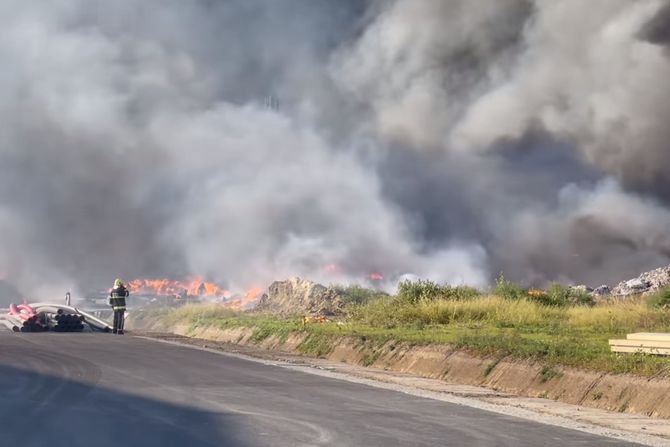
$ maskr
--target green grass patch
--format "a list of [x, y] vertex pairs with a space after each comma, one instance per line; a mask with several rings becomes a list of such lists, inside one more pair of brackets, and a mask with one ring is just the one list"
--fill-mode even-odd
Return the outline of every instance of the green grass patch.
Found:
[[[235, 312], [216, 306], [187, 306], [160, 314], [166, 324], [184, 324], [193, 330], [203, 327], [226, 329], [241, 327], [253, 328], [252, 341], [259, 343], [273, 335], [284, 341], [294, 332], [306, 336], [298, 348], [302, 354], [322, 357], [328, 355], [345, 335], [358, 339], [368, 353], [363, 360], [363, 364], [373, 364], [377, 359], [370, 347], [378, 348], [388, 341], [396, 341], [411, 345], [448, 344], [482, 357], [524, 359], [538, 362], [548, 367], [541, 377], [551, 381], [552, 367], [574, 367], [613, 373], [629, 373], [641, 375], [670, 375], [670, 358], [640, 354], [617, 355], [609, 351], [608, 338], [621, 338], [632, 332], [666, 332], [670, 326], [670, 309], [663, 305], [667, 291], [662, 291], [648, 299], [638, 298], [592, 303], [583, 300], [580, 293], [556, 285], [541, 294], [533, 294], [501, 277], [495, 289], [499, 294], [484, 295], [470, 291], [426, 282], [402, 285], [397, 296], [375, 294], [368, 290], [352, 288], [347, 312], [342, 321], [302, 326], [301, 318], [281, 318], [266, 314]], [[487, 367], [487, 375], [496, 367], [495, 361]]]
[[539, 378], [541, 383], [545, 383], [553, 379], [562, 377], [564, 373], [562, 373], [554, 367], [545, 364], [542, 368], [539, 374]]
[[649, 306], [654, 309], [668, 309], [670, 306], [670, 287], [666, 287], [648, 296], [646, 300]]
[[487, 377], [500, 362], [504, 357], [500, 356], [499, 357], [495, 359], [487, 365], [487, 366], [484, 372], [484, 376]]
[[380, 351], [372, 351], [374, 352], [369, 352], [364, 354], [363, 358], [361, 360], [361, 364], [366, 367], [371, 365], [375, 363], [379, 358], [381, 353]]
[[351, 285], [345, 286], [337, 285], [332, 288], [337, 291], [345, 305], [362, 305], [380, 298], [389, 296], [386, 293], [356, 285]]
[[475, 298], [481, 295], [480, 291], [474, 288], [466, 286], [461, 286], [441, 285], [428, 280], [421, 280], [416, 282], [406, 281], [402, 282], [398, 285], [397, 300], [404, 303], [415, 304], [422, 301], [447, 300], [467, 300]]
[[331, 353], [334, 349], [337, 341], [335, 337], [320, 333], [310, 333], [302, 343], [297, 348], [300, 353], [316, 357], [324, 357]]
[[273, 335], [273, 329], [269, 327], [265, 327], [261, 326], [262, 327], [255, 327], [250, 338], [253, 343], [257, 344], [265, 340]]

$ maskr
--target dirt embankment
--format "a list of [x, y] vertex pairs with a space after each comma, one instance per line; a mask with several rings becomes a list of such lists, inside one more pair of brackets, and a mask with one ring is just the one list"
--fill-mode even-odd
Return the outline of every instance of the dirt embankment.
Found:
[[395, 341], [375, 342], [363, 337], [323, 335], [309, 332], [294, 332], [281, 336], [264, 332], [252, 327], [240, 327], [228, 329], [208, 328], [192, 328], [187, 325], [167, 326], [158, 322], [145, 322], [140, 329], [165, 332], [202, 339], [328, 359], [332, 361], [412, 374], [423, 377], [443, 380], [449, 383], [487, 387], [501, 392], [531, 397], [540, 397], [612, 411], [632, 413], [670, 419], [670, 379], [654, 377], [646, 378], [629, 375], [616, 375], [549, 366], [506, 358], [482, 358], [449, 346], [439, 345], [417, 346]]

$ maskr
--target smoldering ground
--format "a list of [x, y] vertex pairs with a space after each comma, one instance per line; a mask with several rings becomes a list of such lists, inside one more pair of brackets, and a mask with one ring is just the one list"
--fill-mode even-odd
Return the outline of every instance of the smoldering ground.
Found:
[[391, 1], [261, 0], [247, 1], [5, 1], [0, 2], [0, 219], [0, 272], [28, 293], [41, 296], [72, 287], [105, 284], [113, 277], [202, 275], [244, 287], [295, 274], [331, 282], [362, 280], [371, 271], [393, 278], [408, 272], [435, 280], [483, 285], [502, 271], [512, 279], [536, 284], [554, 280], [595, 284], [614, 281], [670, 261], [670, 191], [667, 178], [670, 104], [665, 97], [670, 71], [667, 47], [668, 3], [654, 0], [534, 1], [395, 0]]

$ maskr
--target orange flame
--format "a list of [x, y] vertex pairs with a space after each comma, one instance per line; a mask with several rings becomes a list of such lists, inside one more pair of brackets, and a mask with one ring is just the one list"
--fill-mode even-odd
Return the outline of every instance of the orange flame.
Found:
[[229, 291], [220, 287], [213, 283], [205, 281], [200, 276], [183, 281], [167, 279], [136, 279], [128, 282], [127, 285], [130, 291], [137, 294], [146, 294], [167, 296], [170, 295], [182, 295], [185, 290], [188, 295], [195, 296], [218, 297], [231, 295]]
[[330, 263], [323, 266], [323, 271], [329, 273], [338, 273], [342, 270], [341, 269], [338, 265], [334, 263]]
[[238, 296], [233, 298], [225, 303], [226, 307], [237, 309], [243, 309], [248, 305], [253, 303], [259, 299], [265, 290], [260, 287], [254, 287], [246, 292], [245, 296]]
[[376, 272], [373, 272], [368, 275], [368, 277], [369, 279], [375, 281], [380, 281], [384, 280], [384, 276], [380, 273]]

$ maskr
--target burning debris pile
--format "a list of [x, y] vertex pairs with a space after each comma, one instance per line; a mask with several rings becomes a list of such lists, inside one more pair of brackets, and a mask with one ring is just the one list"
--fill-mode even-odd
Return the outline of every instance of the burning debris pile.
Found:
[[171, 296], [183, 298], [189, 296], [196, 297], [215, 297], [222, 298], [230, 295], [229, 291], [212, 282], [208, 282], [199, 277], [182, 281], [167, 279], [136, 279], [128, 282], [128, 287], [131, 293], [138, 295]]
[[260, 287], [253, 287], [245, 292], [234, 293], [223, 285], [204, 280], [200, 275], [189, 279], [181, 280], [164, 278], [160, 279], [135, 279], [128, 282], [129, 291], [137, 304], [137, 298], [147, 299], [151, 302], [171, 306], [177, 306], [187, 304], [195, 304], [203, 302], [218, 303], [230, 308], [242, 310], [248, 310], [255, 307], [265, 290]]
[[262, 296], [255, 310], [266, 311], [282, 315], [308, 314], [313, 315], [334, 315], [342, 312], [343, 303], [337, 291], [331, 288], [297, 277], [282, 281], [275, 281], [269, 287], [267, 293]]
[[265, 290], [260, 287], [254, 287], [246, 292], [245, 294], [235, 294], [224, 300], [223, 305], [232, 309], [243, 310], [250, 310], [256, 308], [256, 307], [264, 295]]

